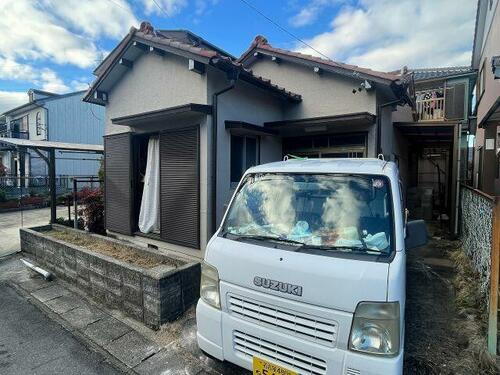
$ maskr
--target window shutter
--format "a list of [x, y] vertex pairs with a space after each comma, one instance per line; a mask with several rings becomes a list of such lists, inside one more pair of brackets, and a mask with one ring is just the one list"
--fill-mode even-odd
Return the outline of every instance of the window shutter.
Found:
[[452, 85], [446, 87], [445, 98], [445, 117], [447, 120], [464, 119], [465, 109], [465, 84], [461, 83]]
[[104, 137], [105, 157], [105, 182], [104, 186], [105, 192], [105, 210], [106, 228], [111, 231], [128, 235], [132, 234], [132, 196], [131, 139], [131, 133], [116, 134]]
[[197, 249], [200, 247], [199, 230], [200, 223], [199, 214], [199, 132], [198, 128], [192, 128], [160, 133], [160, 183], [161, 225], [160, 234], [162, 239], [168, 242]]

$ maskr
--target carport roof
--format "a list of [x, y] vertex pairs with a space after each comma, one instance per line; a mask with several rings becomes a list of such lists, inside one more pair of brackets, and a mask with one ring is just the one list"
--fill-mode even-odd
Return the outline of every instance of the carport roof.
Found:
[[51, 150], [49, 149], [60, 150], [77, 151], [88, 152], [103, 153], [104, 149], [103, 145], [91, 144], [87, 144], [69, 143], [52, 141], [34, 140], [30, 140], [14, 138], [0, 138], [0, 145], [4, 144], [10, 146], [21, 147], [36, 148], [42, 150]]

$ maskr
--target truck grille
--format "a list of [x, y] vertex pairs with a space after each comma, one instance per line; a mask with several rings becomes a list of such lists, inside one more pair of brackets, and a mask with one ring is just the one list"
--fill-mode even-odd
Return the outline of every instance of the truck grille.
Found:
[[267, 359], [302, 374], [317, 375], [322, 375], [326, 374], [327, 367], [325, 361], [316, 357], [288, 348], [240, 331], [234, 331], [234, 347], [236, 351], [247, 357], [253, 358], [255, 356]]
[[336, 340], [337, 328], [337, 324], [305, 315], [299, 315], [271, 305], [265, 305], [259, 302], [242, 298], [230, 294], [229, 299], [229, 308], [230, 312], [242, 318], [280, 329], [286, 332], [317, 343], [327, 345], [334, 345]]

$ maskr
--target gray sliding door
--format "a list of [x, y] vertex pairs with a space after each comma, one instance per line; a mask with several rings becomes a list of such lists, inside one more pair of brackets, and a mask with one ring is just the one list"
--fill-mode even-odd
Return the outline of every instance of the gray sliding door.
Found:
[[200, 204], [199, 189], [200, 182], [199, 171], [199, 128], [193, 128], [170, 131], [160, 133], [160, 184], [161, 224], [160, 237], [167, 242], [198, 249], [200, 245], [200, 229], [199, 208]]
[[105, 212], [106, 228], [111, 231], [128, 235], [132, 234], [132, 154], [131, 133], [124, 133], [104, 137], [105, 159]]

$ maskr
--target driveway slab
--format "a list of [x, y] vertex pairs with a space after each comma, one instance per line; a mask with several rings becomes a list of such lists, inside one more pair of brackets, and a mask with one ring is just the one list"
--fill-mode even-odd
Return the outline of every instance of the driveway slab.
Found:
[[106, 317], [91, 324], [84, 330], [84, 334], [100, 346], [105, 346], [122, 336], [131, 331], [131, 328], [123, 323], [113, 318]]
[[69, 294], [69, 291], [65, 288], [60, 285], [56, 284], [49, 286], [49, 287], [38, 290], [32, 293], [32, 296], [39, 300], [39, 301], [44, 302]]
[[84, 306], [80, 299], [73, 295], [64, 295], [62, 296], [48, 301], [44, 304], [47, 306], [57, 314], [63, 314], [69, 311], [79, 307]]
[[160, 350], [159, 346], [135, 331], [131, 331], [108, 345], [104, 348], [129, 367], [134, 367]]
[[196, 362], [192, 359], [184, 358], [180, 348], [171, 347], [163, 349], [146, 360], [133, 369], [140, 375], [161, 374], [168, 373], [182, 375], [192, 375], [199, 374], [204, 370], [200, 362]]
[[62, 314], [61, 315], [66, 321], [74, 327], [78, 329], [83, 329], [89, 325], [105, 317], [105, 314], [99, 310], [87, 305], [79, 307]]

